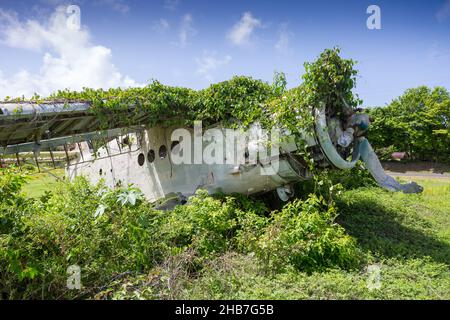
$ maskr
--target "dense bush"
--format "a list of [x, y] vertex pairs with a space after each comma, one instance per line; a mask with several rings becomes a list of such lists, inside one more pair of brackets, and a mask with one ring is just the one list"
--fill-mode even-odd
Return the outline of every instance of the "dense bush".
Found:
[[[162, 259], [162, 248], [157, 236], [160, 213], [153, 210], [145, 201], [133, 199], [128, 190], [107, 191], [99, 186], [92, 187], [85, 179], [79, 178], [73, 184], [61, 183], [58, 189], [33, 202], [29, 202], [25, 207], [15, 204], [10, 205], [10, 222], [0, 235], [0, 286], [4, 294], [11, 298], [47, 298], [70, 297], [74, 294], [66, 289], [67, 268], [72, 265], [82, 266], [82, 280], [85, 288], [77, 294], [87, 294], [106, 284], [115, 276], [123, 272], [139, 272], [148, 270]], [[21, 195], [14, 194], [10, 199]], [[130, 202], [124, 201], [127, 197]]]
[[[352, 268], [356, 259], [353, 240], [334, 222], [336, 213], [333, 207], [312, 197], [304, 202], [296, 201], [278, 213], [268, 214], [268, 210], [261, 202], [237, 195], [211, 197], [203, 190], [189, 200], [187, 204], [165, 212], [154, 210], [137, 189], [130, 187], [110, 191], [101, 185], [92, 186], [83, 178], [76, 179], [73, 183], [60, 182], [55, 190], [46, 194], [39, 199], [26, 199], [19, 192], [25, 178], [23, 174], [9, 170], [2, 170], [0, 177], [1, 192], [0, 275], [0, 289], [4, 297], [33, 299], [50, 298], [81, 298], [92, 297], [106, 289], [119, 279], [153, 272], [161, 282], [164, 274], [188, 263], [184, 272], [199, 272], [213, 260], [228, 252], [238, 252], [257, 255], [268, 270], [277, 271], [292, 265], [301, 270], [316, 270], [331, 267]], [[80, 266], [82, 287], [80, 291], [69, 290], [66, 286], [68, 276], [67, 269], [73, 265]]]
[[265, 229], [263, 234], [258, 240], [258, 249], [257, 253], [272, 269], [279, 270], [291, 265], [300, 270], [310, 272], [332, 267], [352, 268], [356, 266], [358, 258], [358, 252], [355, 241], [345, 233], [345, 230], [334, 222], [337, 214], [334, 207], [325, 204], [323, 200], [312, 195], [307, 201], [296, 200], [286, 205], [283, 210], [272, 214], [271, 221]]
[[209, 197], [206, 191], [199, 191], [196, 197], [191, 197], [188, 204], [176, 207], [167, 217], [163, 231], [164, 236], [172, 247], [189, 247], [193, 248], [201, 254], [206, 256], [211, 253], [222, 253], [228, 249], [229, 245], [229, 241], [232, 237], [233, 230], [237, 227], [236, 212], [236, 207], [231, 198], [226, 198], [225, 202]]
[[2, 173], [0, 176], [0, 233], [5, 233], [14, 227], [15, 219], [20, 219], [22, 211], [25, 210], [28, 202], [20, 192], [27, 179], [25, 174], [11, 168], [1, 169]]

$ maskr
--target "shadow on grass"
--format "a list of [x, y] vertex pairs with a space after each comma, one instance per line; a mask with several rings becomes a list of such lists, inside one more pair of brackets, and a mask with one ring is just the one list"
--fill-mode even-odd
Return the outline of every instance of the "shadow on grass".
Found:
[[433, 233], [427, 222], [419, 216], [406, 211], [396, 212], [396, 209], [392, 209], [382, 204], [383, 199], [376, 200], [372, 198], [367, 198], [357, 197], [352, 203], [348, 203], [342, 199], [337, 201], [340, 214], [337, 220], [338, 223], [345, 227], [348, 233], [357, 239], [358, 243], [363, 250], [372, 252], [378, 256], [389, 258], [397, 257], [410, 258], [430, 257], [436, 262], [450, 264], [450, 246], [446, 243], [440, 240]]

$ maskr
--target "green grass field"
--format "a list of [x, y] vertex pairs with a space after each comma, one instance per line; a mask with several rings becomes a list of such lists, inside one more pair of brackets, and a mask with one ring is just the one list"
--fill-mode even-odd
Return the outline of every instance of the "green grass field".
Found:
[[47, 191], [52, 190], [57, 183], [59, 179], [64, 179], [64, 169], [54, 169], [46, 172], [30, 174], [29, 178], [29, 182], [25, 186], [23, 190], [26, 195], [31, 198], [36, 198], [42, 196]]

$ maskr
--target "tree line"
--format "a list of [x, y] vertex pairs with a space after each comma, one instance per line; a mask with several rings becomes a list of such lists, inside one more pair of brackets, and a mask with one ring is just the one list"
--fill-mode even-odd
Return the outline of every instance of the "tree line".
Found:
[[404, 94], [393, 100], [388, 106], [371, 108], [367, 110], [373, 120], [368, 137], [382, 159], [389, 158], [392, 152], [406, 152], [409, 159], [450, 163], [450, 133], [449, 129], [450, 113], [450, 95], [448, 90], [442, 87], [430, 88], [426, 86], [421, 86], [416, 88], [406, 90]]

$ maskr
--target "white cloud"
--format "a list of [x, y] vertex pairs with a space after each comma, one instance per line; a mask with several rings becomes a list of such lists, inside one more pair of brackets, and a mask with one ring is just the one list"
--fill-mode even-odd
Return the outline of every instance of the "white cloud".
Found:
[[76, 30], [68, 26], [64, 7], [58, 7], [46, 22], [42, 22], [35, 20], [20, 21], [14, 12], [6, 12], [0, 9], [0, 42], [12, 48], [19, 48], [36, 51], [43, 54], [41, 67], [39, 73], [33, 74], [23, 70], [8, 78], [0, 72], [0, 99], [6, 96], [24, 96], [29, 97], [35, 93], [46, 96], [57, 90], [62, 89], [80, 90], [84, 87], [101, 88], [139, 86], [136, 82], [120, 73], [112, 62], [111, 50], [105, 47], [91, 44], [89, 32], [84, 28]]
[[434, 42], [428, 49], [426, 53], [428, 59], [434, 60], [435, 59], [440, 59], [444, 58], [444, 59], [450, 56], [450, 52], [444, 49], [440, 43], [436, 42]]
[[46, 5], [55, 6], [64, 5], [75, 4], [79, 4], [80, 0], [40, 0], [41, 3]]
[[128, 13], [130, 11], [130, 7], [126, 4], [124, 0], [96, 0], [95, 3], [95, 4], [108, 6], [109, 7], [113, 10], [118, 12], [124, 14]]
[[227, 36], [232, 43], [236, 45], [249, 45], [251, 42], [251, 38], [253, 33], [256, 28], [262, 27], [261, 20], [254, 18], [251, 12], [245, 12], [239, 22], [234, 25], [230, 31]]
[[282, 25], [281, 23], [278, 33], [278, 40], [276, 44], [275, 43], [275, 48], [279, 53], [284, 54], [288, 54], [291, 52], [290, 41], [294, 34], [289, 30], [288, 25], [287, 23], [283, 23]]
[[163, 33], [169, 29], [170, 29], [170, 25], [168, 21], [166, 19], [162, 18], [157, 21], [154, 22], [152, 28], [155, 31], [161, 33]]
[[197, 34], [197, 30], [193, 27], [194, 23], [193, 17], [189, 14], [185, 14], [182, 18], [179, 35], [179, 40], [178, 44], [180, 47], [184, 47], [189, 43], [189, 39]]
[[164, 3], [163, 7], [168, 10], [173, 11], [175, 11], [178, 7], [180, 3], [180, 0], [165, 0]]
[[[117, 12], [124, 14], [128, 13], [130, 11], [130, 7], [126, 2], [126, 0], [92, 0], [94, 5], [99, 6], [107, 7]], [[82, 5], [86, 0], [40, 0], [39, 2], [46, 6], [57, 7], [57, 6]], [[38, 5], [34, 5], [37, 10], [42, 10], [43, 8]]]
[[446, 0], [436, 14], [436, 17], [439, 22], [444, 22], [450, 15], [450, 0]]
[[217, 58], [216, 52], [211, 52], [205, 51], [201, 57], [196, 59], [196, 62], [198, 66], [196, 74], [201, 76], [210, 82], [214, 81], [213, 74], [217, 69], [226, 65], [233, 59], [230, 55], [227, 55], [222, 58]]

